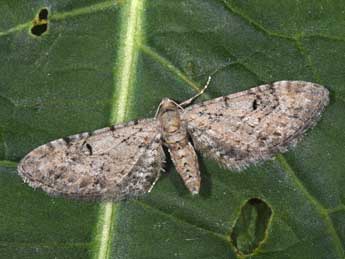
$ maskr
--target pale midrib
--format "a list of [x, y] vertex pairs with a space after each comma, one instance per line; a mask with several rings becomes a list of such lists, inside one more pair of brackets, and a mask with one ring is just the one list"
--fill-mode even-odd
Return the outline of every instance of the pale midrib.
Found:
[[[133, 88], [133, 83], [135, 80], [135, 75], [134, 73], [137, 62], [138, 50], [137, 45], [141, 38], [141, 19], [144, 1], [142, 0], [130, 0], [127, 6], [122, 7], [121, 27], [121, 38], [119, 44], [116, 66], [114, 69], [114, 93], [112, 97], [112, 102], [113, 106], [111, 107], [110, 122], [113, 124], [121, 123], [125, 120], [131, 103], [130, 98]], [[112, 239], [114, 228], [115, 213], [116, 205], [111, 202], [106, 202], [101, 205], [97, 226], [97, 232], [96, 237], [97, 249], [95, 253], [95, 258], [100, 259], [109, 258], [110, 254]]]

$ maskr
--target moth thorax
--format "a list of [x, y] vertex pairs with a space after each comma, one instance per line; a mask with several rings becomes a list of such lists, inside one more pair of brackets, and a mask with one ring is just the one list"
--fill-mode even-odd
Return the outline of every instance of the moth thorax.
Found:
[[169, 99], [164, 99], [161, 104], [160, 110], [158, 116], [158, 118], [160, 122], [162, 130], [166, 133], [171, 133], [175, 132], [181, 128], [181, 121], [180, 116], [179, 109], [175, 103]]

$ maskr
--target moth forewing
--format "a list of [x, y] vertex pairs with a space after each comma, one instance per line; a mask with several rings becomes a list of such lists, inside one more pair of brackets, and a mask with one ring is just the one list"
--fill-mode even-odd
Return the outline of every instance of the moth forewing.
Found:
[[33, 187], [39, 187], [50, 194], [83, 199], [104, 199], [119, 200], [143, 194], [149, 190], [159, 175], [160, 170], [165, 159], [165, 155], [162, 149], [160, 135], [155, 120], [141, 120], [106, 128], [89, 133], [84, 133], [56, 140], [35, 149], [23, 158], [18, 167], [19, 174]]
[[329, 94], [326, 88], [317, 84], [301, 81], [281, 81], [270, 84], [262, 85], [245, 91], [218, 98], [188, 107], [183, 114], [183, 118], [186, 122], [188, 131], [192, 138], [195, 148], [230, 169], [239, 170], [259, 161], [269, 159], [279, 152], [285, 152], [301, 138], [306, 130], [312, 127], [316, 123], [329, 100]]

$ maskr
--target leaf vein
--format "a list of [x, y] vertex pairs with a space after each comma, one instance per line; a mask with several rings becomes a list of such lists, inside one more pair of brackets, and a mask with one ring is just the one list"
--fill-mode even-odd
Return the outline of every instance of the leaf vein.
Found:
[[314, 77], [318, 82], [320, 81], [320, 77], [319, 73], [318, 73], [316, 68], [313, 63], [311, 57], [308, 52], [304, 47], [302, 43], [301, 36], [297, 36], [295, 40], [297, 48], [300, 52], [303, 58], [304, 58]]
[[277, 160], [282, 167], [289, 176], [304, 194], [307, 199], [311, 202], [324, 220], [327, 229], [330, 235], [332, 236], [336, 250], [341, 257], [338, 258], [341, 258], [344, 256], [345, 252], [344, 248], [341, 242], [341, 240], [337, 232], [336, 231], [332, 221], [329, 216], [328, 210], [315, 198], [313, 197], [298, 177], [289, 164], [286, 160], [284, 156], [280, 154], [280, 155], [277, 156]]
[[[159, 63], [169, 71], [173, 73], [173, 74], [177, 76], [194, 90], [194, 91], [199, 92], [202, 90], [202, 87], [198, 86], [198, 84], [192, 80], [190, 79], [167, 59], [163, 57], [154, 50], [148, 46], [143, 44], [140, 44], [140, 48], [143, 52], [145, 54], [151, 58]], [[202, 95], [205, 97], [210, 98], [210, 97], [206, 92]]]
[[0, 160], [0, 167], [12, 168], [16, 168], [18, 163], [14, 161], [6, 160]]
[[141, 201], [137, 200], [134, 200], [133, 202], [147, 209], [149, 208], [154, 210], [158, 213], [167, 217], [173, 220], [177, 221], [181, 223], [187, 224], [201, 231], [206, 232], [224, 241], [229, 242], [230, 242], [230, 238], [226, 235], [211, 230], [198, 225], [186, 220], [179, 217], [174, 216], [170, 213], [169, 213], [151, 205], [146, 202]]
[[227, 7], [227, 9], [230, 11], [234, 14], [238, 15], [240, 17], [250, 25], [251, 25], [258, 30], [263, 32], [270, 36], [286, 39], [288, 39], [290, 40], [294, 38], [285, 35], [279, 34], [275, 32], [272, 32], [267, 29], [263, 26], [252, 19], [246, 15], [240, 12], [237, 8], [233, 7], [230, 3], [223, 0], [220, 1]]

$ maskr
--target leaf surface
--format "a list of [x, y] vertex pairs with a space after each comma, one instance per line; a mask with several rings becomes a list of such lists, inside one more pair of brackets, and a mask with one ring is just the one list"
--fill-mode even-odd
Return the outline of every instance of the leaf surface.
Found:
[[[345, 141], [345, 118], [343, 114], [345, 106], [345, 4], [342, 0], [284, 1], [214, 0], [96, 1], [1, 1], [0, 6], [0, 151], [0, 256], [6, 258], [208, 258], [345, 258], [345, 173], [344, 169]], [[207, 91], [200, 99], [205, 100], [247, 89], [263, 83], [281, 80], [305, 80], [325, 85], [331, 92], [331, 101], [317, 126], [306, 134], [302, 142], [293, 150], [261, 165], [236, 173], [221, 168], [215, 162], [199, 155], [202, 175], [202, 188], [199, 196], [193, 197], [186, 190], [171, 163], [151, 193], [141, 199], [113, 204], [88, 203], [48, 197], [43, 191], [30, 189], [16, 174], [15, 165], [30, 150], [53, 139], [99, 128], [123, 121], [153, 116], [161, 99], [166, 96], [182, 102], [192, 96], [201, 88], [210, 74], [213, 79]], [[31, 34], [33, 26], [46, 23], [38, 16], [42, 9], [48, 9], [47, 30], [36, 36]], [[260, 200], [260, 206], [253, 205], [252, 200]]]

